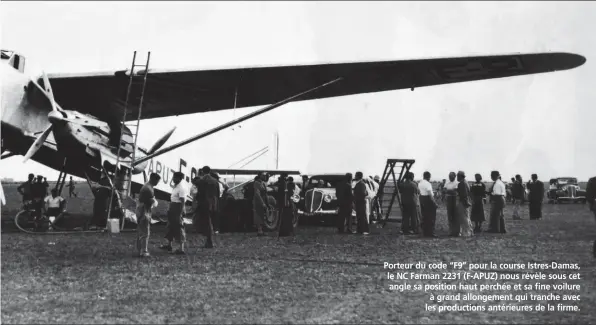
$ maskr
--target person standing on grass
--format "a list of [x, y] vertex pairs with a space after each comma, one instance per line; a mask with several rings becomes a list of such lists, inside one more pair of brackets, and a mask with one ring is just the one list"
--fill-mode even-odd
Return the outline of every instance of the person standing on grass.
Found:
[[521, 204], [524, 198], [524, 191], [523, 184], [521, 176], [518, 173], [513, 180], [511, 187], [511, 193], [513, 204], [513, 220], [521, 220], [520, 212]]
[[35, 175], [31, 173], [31, 174], [28, 175], [28, 180], [20, 185], [17, 189], [17, 190], [22, 197], [22, 202], [23, 206], [24, 206], [30, 203], [32, 199], [32, 189], [33, 185], [35, 182]]
[[422, 232], [424, 237], [436, 237], [434, 233], [436, 218], [437, 203], [435, 202], [434, 197], [432, 186], [430, 182], [431, 174], [426, 170], [423, 174], [423, 180], [419, 182], [420, 200], [420, 204], [422, 219]]
[[446, 206], [449, 228], [449, 235], [455, 237], [459, 236], [460, 228], [458, 221], [456, 217], [457, 193], [458, 184], [459, 184], [456, 180], [456, 172], [449, 172], [449, 182], [446, 183], [444, 187], [445, 191], [445, 198]]
[[531, 181], [528, 185], [529, 193], [529, 214], [530, 220], [542, 219], [542, 207], [544, 196], [545, 188], [543, 183], [538, 178], [537, 174], [531, 174]]
[[254, 187], [253, 194], [253, 207], [254, 224], [257, 228], [257, 236], [264, 236], [263, 225], [264, 227], [264, 221], [267, 216], [268, 210], [270, 209], [268, 200], [266, 183], [267, 179], [267, 175], [262, 171], [254, 182], [253, 187]]
[[352, 226], [352, 214], [354, 198], [352, 187], [352, 178], [353, 178], [351, 173], [347, 173], [344, 177], [344, 181], [339, 183], [336, 189], [336, 194], [338, 201], [338, 220], [337, 225], [338, 233], [344, 233], [346, 229], [348, 233], [354, 233]]
[[168, 218], [167, 232], [165, 237], [169, 243], [159, 247], [171, 252], [173, 249], [172, 243], [175, 241], [179, 242], [180, 248], [173, 253], [180, 255], [185, 255], [184, 244], [186, 240], [186, 236], [183, 216], [184, 206], [186, 199], [187, 191], [183, 183], [184, 174], [181, 172], [175, 172], [172, 180], [175, 185], [172, 190], [168, 212], [167, 214]]
[[367, 187], [363, 180], [363, 172], [356, 172], [355, 175], [356, 184], [353, 190], [354, 206], [356, 211], [357, 221], [357, 228], [358, 232], [364, 235], [368, 235], [370, 231], [366, 213], [366, 197], [368, 196], [368, 192]]
[[213, 177], [209, 166], [206, 166], [202, 169], [206, 175], [200, 179], [197, 184], [197, 200], [199, 204], [199, 210], [197, 230], [206, 237], [205, 248], [214, 248], [213, 237], [215, 232], [214, 225], [215, 216], [219, 210], [219, 205], [220, 189], [218, 180]]
[[398, 185], [401, 197], [403, 214], [401, 231], [404, 235], [413, 234], [419, 234], [419, 225], [420, 227], [418, 216], [419, 198], [420, 192], [418, 186], [414, 181], [414, 174], [408, 171], [404, 177], [405, 181]]
[[157, 185], [161, 178], [159, 174], [151, 172], [148, 183], [144, 184], [139, 193], [136, 209], [137, 225], [137, 235], [136, 246], [139, 257], [149, 257], [148, 247], [151, 223], [152, 219], [152, 208], [157, 207], [157, 201], [154, 194], [154, 187]]
[[500, 178], [499, 171], [491, 171], [491, 178], [494, 183], [492, 187], [491, 194], [491, 206], [490, 215], [489, 228], [487, 232], [492, 233], [506, 233], [504, 217], [503, 216], [503, 211], [505, 204], [506, 189], [505, 185]]
[[73, 180], [72, 176], [70, 176], [69, 185], [68, 183], [69, 193], [69, 197], [77, 197], [77, 193], [75, 193], [75, 184]]
[[468, 237], [473, 234], [470, 219], [470, 209], [471, 205], [470, 200], [470, 187], [465, 177], [467, 177], [463, 171], [459, 171], [457, 174], [458, 185], [457, 192], [457, 205], [456, 210], [457, 218], [460, 228], [460, 232], [461, 236]]
[[474, 233], [478, 233], [482, 231], [482, 224], [485, 220], [484, 205], [484, 199], [486, 196], [486, 185], [482, 181], [482, 176], [479, 174], [475, 174], [475, 178], [476, 182], [472, 184], [471, 189], [472, 204], [471, 211], [471, 221], [475, 223], [474, 229]]

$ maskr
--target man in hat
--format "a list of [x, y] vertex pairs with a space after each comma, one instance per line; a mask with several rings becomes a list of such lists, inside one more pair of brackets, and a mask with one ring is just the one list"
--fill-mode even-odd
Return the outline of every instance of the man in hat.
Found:
[[161, 178], [159, 174], [155, 173], [151, 173], [148, 182], [143, 185], [139, 193], [136, 209], [137, 225], [137, 237], [136, 244], [137, 252], [140, 257], [149, 257], [148, 246], [152, 216], [152, 208], [157, 207], [157, 201], [154, 194], [154, 187], [157, 185]]
[[531, 182], [528, 183], [529, 195], [529, 216], [531, 220], [542, 219], [542, 207], [544, 196], [545, 188], [543, 183], [538, 178], [537, 174], [531, 174]]
[[491, 198], [491, 204], [490, 215], [489, 228], [487, 232], [492, 233], [506, 233], [505, 224], [503, 216], [503, 209], [505, 205], [506, 190], [505, 185], [500, 178], [500, 175], [498, 171], [491, 171], [491, 178], [494, 183], [490, 192]]
[[426, 170], [423, 174], [423, 180], [419, 182], [420, 200], [420, 204], [422, 219], [421, 224], [422, 232], [424, 237], [436, 237], [434, 233], [435, 224], [436, 220], [436, 213], [437, 205], [434, 199], [432, 184], [430, 182], [431, 177], [431, 173]]
[[181, 255], [185, 255], [184, 246], [186, 236], [183, 216], [184, 206], [187, 194], [187, 190], [183, 181], [185, 175], [181, 172], [175, 172], [172, 180], [175, 186], [172, 190], [168, 212], [167, 214], [168, 218], [168, 229], [165, 237], [168, 243], [159, 247], [171, 252], [173, 249], [173, 242], [177, 241], [181, 247], [173, 253]]
[[205, 248], [213, 248], [214, 222], [214, 216], [219, 212], [220, 183], [214, 178], [209, 166], [206, 166], [202, 169], [206, 175], [199, 180], [197, 187], [197, 198], [199, 205], [197, 230], [205, 236], [206, 236]]

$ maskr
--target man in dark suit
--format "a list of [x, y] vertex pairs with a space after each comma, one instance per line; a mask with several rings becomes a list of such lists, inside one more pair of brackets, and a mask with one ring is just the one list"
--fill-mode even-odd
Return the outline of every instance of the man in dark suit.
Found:
[[356, 211], [357, 219], [357, 226], [358, 232], [364, 235], [369, 235], [369, 225], [368, 221], [366, 217], [366, 198], [368, 195], [368, 191], [366, 185], [363, 181], [363, 172], [356, 172], [355, 179], [357, 182], [354, 188], [353, 195], [354, 206]]
[[545, 189], [542, 181], [538, 180], [537, 174], [532, 174], [531, 179], [532, 181], [527, 185], [529, 190], [529, 215], [531, 220], [542, 219], [542, 207]]
[[353, 233], [351, 220], [354, 197], [351, 184], [352, 182], [352, 173], [347, 173], [343, 181], [339, 183], [336, 189], [336, 194], [338, 201], [338, 221], [337, 225], [338, 229], [338, 233], [344, 233], [346, 226], [349, 233]]
[[420, 193], [418, 186], [414, 181], [414, 174], [411, 172], [407, 172], [404, 178], [405, 180], [400, 184], [399, 189], [401, 196], [403, 216], [402, 219], [402, 234], [415, 234], [419, 233], [419, 228], [420, 224], [418, 216], [419, 197]]
[[211, 174], [211, 170], [209, 166], [205, 166], [202, 170], [206, 175], [197, 182], [197, 199], [199, 208], [198, 213], [199, 213], [198, 218], [197, 231], [206, 236], [205, 248], [213, 248], [213, 238], [214, 232], [213, 221], [214, 217], [218, 210], [218, 204], [220, 193], [219, 183]]

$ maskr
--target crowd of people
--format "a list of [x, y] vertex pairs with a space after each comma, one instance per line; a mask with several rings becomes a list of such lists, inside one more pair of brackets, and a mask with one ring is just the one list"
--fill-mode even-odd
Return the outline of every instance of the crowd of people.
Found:
[[28, 174], [28, 180], [20, 185], [16, 190], [22, 195], [23, 208], [26, 209], [31, 208], [34, 212], [34, 222], [36, 230], [46, 230], [49, 226], [51, 217], [56, 217], [66, 209], [66, 200], [58, 195], [58, 190], [56, 189], [49, 190], [49, 185], [46, 178], [41, 175], [36, 176], [33, 174]]
[[[486, 220], [484, 204], [490, 203], [488, 233], [506, 233], [503, 210], [509, 193], [513, 204], [513, 219], [521, 219], [520, 206], [527, 198], [529, 202], [529, 219], [538, 220], [542, 218], [542, 209], [545, 187], [536, 174], [531, 174], [531, 181], [524, 185], [520, 175], [516, 175], [509, 190], [502, 180], [499, 171], [491, 172], [492, 185], [488, 189], [480, 174], [475, 174], [475, 182], [469, 184], [463, 171], [449, 173], [449, 179], [440, 184], [436, 195], [430, 180], [431, 172], [424, 172], [421, 182], [415, 182], [413, 173], [407, 172], [399, 186], [402, 214], [401, 233], [406, 235], [419, 234], [425, 237], [435, 237], [436, 212], [441, 202], [445, 204], [450, 236], [471, 236], [482, 231], [482, 225]], [[354, 180], [351, 173], [346, 174], [343, 182], [338, 183], [335, 189], [339, 207], [337, 228], [339, 233], [360, 233], [367, 236], [370, 232], [371, 215], [381, 215], [378, 197], [382, 195], [378, 176], [365, 178], [361, 172], [356, 172]], [[292, 178], [282, 174], [276, 183], [275, 202], [270, 202], [267, 193], [267, 183], [270, 175], [261, 172], [252, 182], [246, 185], [244, 190], [258, 235], [264, 235], [263, 226], [267, 213], [275, 203], [280, 215], [279, 236], [294, 236], [295, 201], [291, 198], [298, 193], [304, 194], [309, 187], [308, 176], [303, 176], [302, 189]], [[197, 231], [206, 237], [205, 248], [214, 248], [214, 236], [219, 230], [222, 199], [229, 187], [206, 165], [199, 172], [199, 176], [192, 180], [191, 196], [193, 200], [193, 223]], [[66, 200], [57, 194], [57, 189], [52, 189], [48, 195], [49, 184], [42, 175], [29, 174], [28, 179], [16, 189], [22, 195], [24, 206], [29, 205], [36, 213], [36, 225], [47, 224], [47, 218], [58, 215], [66, 209]], [[180, 171], [173, 174], [174, 187], [171, 194], [167, 217], [166, 243], [159, 247], [177, 254], [185, 254], [184, 245], [186, 238], [184, 219], [187, 190], [183, 182], [184, 176]], [[136, 209], [138, 238], [137, 245], [139, 256], [149, 256], [148, 243], [153, 208], [158, 205], [153, 189], [161, 179], [159, 174], [152, 173], [147, 183], [143, 185], [138, 197]], [[586, 200], [596, 217], [596, 176], [587, 181]], [[356, 230], [353, 229], [352, 210], [356, 212]], [[173, 249], [175, 242], [179, 245], [177, 250]], [[74, 185], [69, 187], [72, 196]]]

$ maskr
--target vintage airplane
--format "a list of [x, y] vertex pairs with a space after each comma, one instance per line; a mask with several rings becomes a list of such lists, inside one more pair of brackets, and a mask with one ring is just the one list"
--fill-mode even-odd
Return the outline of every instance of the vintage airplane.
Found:
[[[290, 102], [402, 89], [408, 89], [461, 82], [508, 77], [572, 69], [585, 63], [586, 59], [581, 55], [566, 53], [543, 53], [350, 63], [201, 70], [171, 71], [152, 69], [136, 71], [133, 63], [132, 69], [97, 73], [58, 74], [32, 78], [26, 74], [25, 57], [12, 51], [1, 50], [2, 108], [1, 124], [2, 142], [2, 159], [14, 155], [23, 155], [60, 172], [86, 178], [91, 182], [99, 182], [103, 175], [113, 175], [118, 171], [132, 169], [134, 193], [144, 181], [148, 171], [161, 172], [163, 183], [157, 187], [157, 198], [169, 200], [171, 173], [193, 165], [179, 158], [179, 166], [167, 167], [152, 159], [179, 147]], [[174, 130], [165, 133], [149, 150], [135, 147], [130, 128], [122, 126], [123, 120], [127, 121], [264, 105], [271, 105], [167, 148], [161, 149]], [[131, 75], [146, 78], [147, 91], [144, 95], [143, 106], [139, 105], [140, 92], [130, 98], [127, 105], [127, 91]], [[191, 167], [186, 179], [192, 178], [197, 172], [196, 167]], [[122, 157], [118, 164], [117, 153]]]

